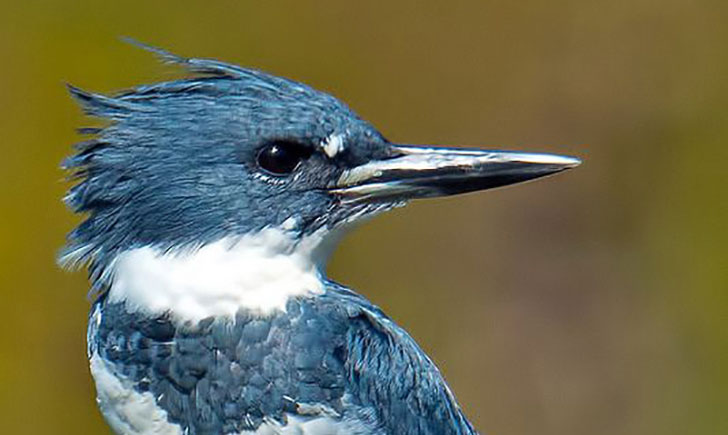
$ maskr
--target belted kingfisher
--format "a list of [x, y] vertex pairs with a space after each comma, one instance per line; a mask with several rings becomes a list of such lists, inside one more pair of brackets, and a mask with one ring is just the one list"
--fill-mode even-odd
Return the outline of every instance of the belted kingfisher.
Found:
[[165, 60], [189, 68], [194, 74], [188, 78], [143, 86], [110, 97], [69, 87], [88, 115], [108, 120], [104, 127], [80, 130], [90, 136], [63, 165], [77, 182], [64, 199], [73, 210], [86, 218], [71, 234], [59, 260], [68, 266], [88, 264], [93, 298], [88, 330], [88, 352], [99, 408], [114, 432], [127, 434], [476, 434], [436, 366], [403, 329], [363, 296], [325, 277], [325, 263], [340, 237], [355, 223], [418, 198], [442, 196], [493, 188], [553, 174], [579, 165], [576, 158], [548, 154], [401, 145], [392, 143], [336, 98], [297, 82], [215, 60], [180, 57], [148, 46]]

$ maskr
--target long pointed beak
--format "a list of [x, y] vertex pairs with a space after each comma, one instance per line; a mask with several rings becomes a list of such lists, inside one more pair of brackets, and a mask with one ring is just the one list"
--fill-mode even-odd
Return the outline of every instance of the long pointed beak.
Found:
[[445, 196], [493, 188], [521, 182], [554, 174], [577, 166], [582, 162], [577, 158], [550, 154], [432, 147], [394, 146], [395, 157], [384, 160], [373, 161], [347, 170], [342, 173], [332, 193], [340, 195], [344, 201], [397, 201], [417, 198]]

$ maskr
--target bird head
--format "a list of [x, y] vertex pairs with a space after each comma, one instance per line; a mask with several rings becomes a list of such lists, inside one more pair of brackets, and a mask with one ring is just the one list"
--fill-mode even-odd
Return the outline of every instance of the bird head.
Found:
[[576, 166], [578, 159], [553, 155], [456, 148], [406, 146], [389, 142], [374, 128], [337, 99], [298, 82], [212, 60], [181, 58], [156, 49], [151, 49], [165, 59], [201, 73], [192, 78], [143, 86], [110, 97], [68, 87], [89, 115], [109, 120], [106, 127], [88, 131], [95, 137], [77, 146], [77, 152], [63, 163], [78, 181], [64, 199], [74, 211], [86, 214], [86, 219], [71, 233], [61, 261], [73, 263], [90, 262], [93, 281], [101, 281], [106, 267], [119, 252], [148, 245], [165, 252], [193, 250], [224, 238], [239, 237], [269, 228], [280, 228], [297, 240], [317, 232], [327, 233], [415, 198], [442, 196], [492, 188], [549, 175]]

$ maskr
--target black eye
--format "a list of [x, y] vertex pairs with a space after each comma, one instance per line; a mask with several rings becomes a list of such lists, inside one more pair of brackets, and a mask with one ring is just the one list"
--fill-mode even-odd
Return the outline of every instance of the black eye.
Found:
[[277, 141], [262, 148], [259, 152], [257, 158], [257, 162], [260, 167], [266, 171], [274, 175], [286, 175], [292, 173], [303, 159], [308, 158], [311, 154], [310, 148], [304, 145], [295, 142]]

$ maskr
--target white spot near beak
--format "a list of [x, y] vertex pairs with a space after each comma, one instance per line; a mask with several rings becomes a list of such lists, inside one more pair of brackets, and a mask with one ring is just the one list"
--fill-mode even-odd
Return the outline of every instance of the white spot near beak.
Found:
[[337, 154], [343, 150], [344, 146], [344, 135], [340, 134], [332, 134], [324, 140], [321, 144], [321, 146], [325, 154], [330, 158], [334, 158]]

